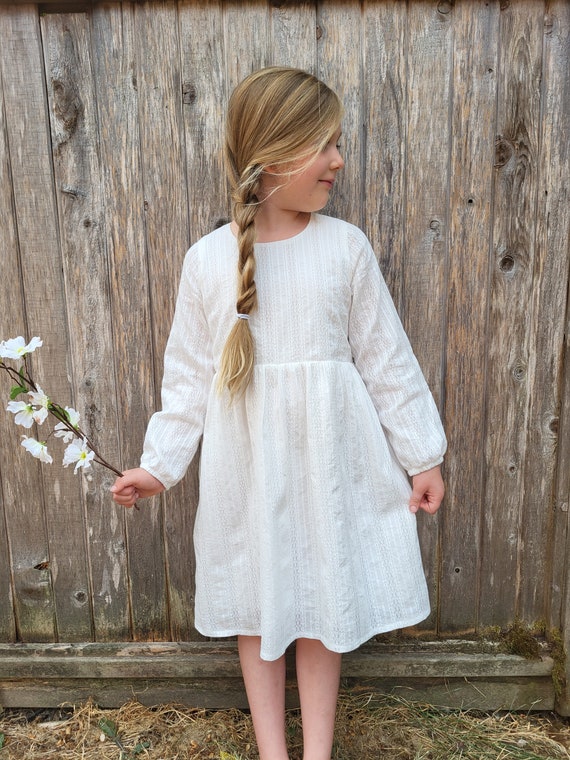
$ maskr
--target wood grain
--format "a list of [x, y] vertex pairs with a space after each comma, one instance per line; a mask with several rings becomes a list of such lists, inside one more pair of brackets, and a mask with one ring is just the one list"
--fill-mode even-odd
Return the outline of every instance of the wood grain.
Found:
[[[535, 208], [538, 186], [538, 167], [540, 128], [540, 90], [544, 8], [539, 4], [528, 2], [506, 6], [501, 10], [497, 124], [497, 149], [493, 202], [493, 264], [489, 286], [489, 326], [486, 340], [488, 355], [486, 386], [487, 427], [485, 446], [486, 503], [495, 507], [484, 510], [481, 536], [480, 621], [482, 625], [505, 624], [519, 615], [520, 580], [522, 567], [526, 560], [520, 534], [525, 520], [524, 505], [525, 459], [532, 454], [528, 448], [529, 406], [532, 389], [532, 354], [536, 347], [531, 344], [533, 316], [530, 306], [534, 287], [536, 219]], [[532, 510], [540, 510], [542, 505], [533, 505]]]
[[484, 495], [485, 476], [480, 455], [469, 453], [482, 450], [485, 433], [486, 380], [489, 261], [489, 242], [492, 225], [490, 194], [493, 178], [499, 10], [495, 4], [473, 15], [468, 7], [461, 5], [454, 8], [455, 43], [449, 191], [450, 220], [447, 322], [446, 335], [445, 422], [449, 443], [449, 453], [446, 464], [447, 493], [443, 514], [440, 625], [443, 630], [460, 630], [477, 625], [479, 598], [481, 518], [486, 511]]
[[[138, 465], [147, 421], [154, 410], [156, 393], [152, 357], [151, 285], [149, 281], [146, 252], [143, 181], [140, 168], [140, 135], [138, 113], [138, 87], [135, 61], [137, 53], [134, 6], [129, 3], [94, 9], [92, 29], [93, 65], [98, 107], [103, 193], [113, 207], [113, 212], [106, 215], [106, 241], [110, 284], [109, 301], [114, 351], [109, 360], [110, 377], [114, 377], [117, 391], [115, 401], [120, 452], [116, 455], [126, 469]], [[157, 563], [163, 562], [159, 504], [155, 500], [144, 509], [124, 515], [121, 509], [117, 512], [117, 523], [125, 533], [131, 610], [126, 603], [123, 609], [131, 615], [129, 635], [154, 637], [157, 628], [163, 636], [167, 626], [163, 568], [157, 574], [148, 560], [148, 554], [154, 554]], [[115, 509], [107, 494], [106, 513], [113, 513]], [[156, 616], [162, 618], [157, 626]]]
[[[144, 55], [137, 54], [136, 73], [138, 86], [141, 152], [141, 169], [144, 197], [148, 276], [151, 291], [153, 346], [156, 389], [160, 388], [163, 354], [173, 315], [184, 253], [189, 246], [188, 211], [188, 193], [184, 168], [185, 161], [182, 110], [182, 80], [180, 68], [180, 46], [176, 5], [168, 3], [135, 5], [136, 49], [146, 51]], [[151, 511], [153, 537], [141, 533], [136, 548], [138, 559], [139, 608], [136, 626], [142, 638], [167, 638], [170, 634], [170, 623], [167, 617], [167, 544], [170, 534], [166, 532], [164, 509], [168, 514], [175, 541], [182, 541], [187, 551], [190, 541], [187, 532], [177, 528], [187, 525], [183, 514], [194, 495], [183, 482], [175, 492], [170, 492], [164, 497], [162, 510]], [[172, 555], [169, 561], [176, 573], [176, 563], [185, 563], [185, 553]], [[156, 397], [155, 408], [160, 405]]]
[[[450, 113], [452, 106], [451, 74], [453, 54], [453, 32], [456, 24], [455, 11], [441, 13], [434, 4], [430, 7], [411, 5], [408, 10], [405, 41], [406, 65], [405, 172], [402, 215], [404, 227], [399, 265], [397, 292], [401, 316], [415, 353], [438, 404], [443, 402], [442, 372], [444, 351], [449, 221], [449, 189]], [[433, 630], [437, 629], [440, 564], [440, 531], [441, 515], [430, 518], [421, 514], [418, 520], [424, 559], [426, 565], [432, 608], [432, 615], [423, 625]]]
[[[340, 217], [362, 228], [364, 207], [362, 200], [364, 183], [363, 148], [362, 132], [363, 108], [361, 97], [363, 73], [361, 14], [357, 4], [350, 2], [341, 2], [332, 6], [327, 3], [318, 4], [317, 24], [319, 31], [317, 50], [317, 75], [337, 92], [344, 106], [343, 135], [341, 139], [342, 152], [345, 164], [326, 209], [326, 213]], [[345, 56], [345, 49], [354, 51], [353, 55]]]
[[[13, 559], [11, 555], [7, 526], [12, 514], [11, 504], [17, 505], [19, 490], [30, 479], [23, 471], [27, 463], [25, 451], [20, 450], [20, 433], [10, 415], [0, 414], [0, 440], [2, 444], [2, 457], [0, 461], [0, 641], [16, 641], [16, 621], [14, 599]], [[4, 98], [0, 97], [0, 245], [3, 266], [12, 277], [2, 277], [0, 281], [0, 336], [4, 339], [26, 333], [23, 301], [20, 287], [15, 288], [13, 283], [21, 283], [21, 272], [14, 209], [14, 202], [7, 130], [7, 117], [4, 106]], [[12, 383], [3, 370], [0, 374], [0, 392], [3, 401], [8, 399]], [[11, 475], [21, 471], [24, 477], [13, 480]], [[0, 65], [0, 95], [3, 91], [2, 80], [2, 65]], [[2, 23], [2, 9], [0, 9], [0, 26]]]
[[[110, 319], [104, 200], [102, 191], [97, 108], [91, 70], [90, 20], [86, 14], [56, 14], [43, 16], [42, 22], [51, 122], [54, 171], [61, 231], [62, 264], [68, 310], [70, 352], [74, 378], [75, 406], [82, 416], [82, 425], [99, 450], [110, 459], [114, 458], [111, 444], [116, 440], [116, 405], [110, 401], [114, 396], [114, 377], [101, 369], [113, 365], [113, 346]], [[75, 536], [74, 546], [69, 546], [68, 555], [75, 565], [87, 557], [90, 565], [95, 633], [99, 638], [125, 636], [128, 630], [126, 544], [121, 512], [109, 504], [108, 490], [115, 477], [99, 466], [83, 482], [84, 490], [86, 531], [82, 526], [79, 508], [65, 516], [69, 533]]]
[[[44, 383], [44, 390], [68, 387], [65, 370], [66, 340], [65, 306], [61, 273], [61, 260], [49, 149], [49, 127], [46, 117], [40, 30], [37, 14], [33, 5], [20, 8], [1, 7], [2, 31], [1, 61], [4, 104], [14, 202], [13, 224], [17, 238], [2, 255], [7, 257], [11, 271], [17, 273], [19, 256], [21, 278], [14, 305], [7, 307], [14, 295], [6, 293], [6, 309], [11, 309], [16, 325], [30, 337], [40, 334], [45, 346], [33, 356], [33, 372]], [[60, 558], [51, 557], [46, 515], [61, 498], [73, 500], [78, 495], [66, 472], [42, 467], [17, 445], [21, 431], [14, 427], [9, 435], [2, 481], [6, 527], [10, 546], [16, 629], [20, 640], [56, 641], [53, 561]], [[17, 301], [20, 292], [24, 296], [25, 311], [19, 313]], [[51, 563], [44, 570], [35, 570], [43, 562]], [[39, 430], [31, 434], [40, 436]]]
[[[529, 399], [524, 494], [524, 517], [521, 529], [521, 546], [519, 614], [525, 620], [537, 609], [551, 607], [551, 625], [561, 626], [560, 612], [561, 592], [565, 585], [563, 554], [567, 552], [558, 541], [566, 517], [560, 508], [560, 500], [552, 502], [557, 466], [560, 473], [570, 470], [568, 459], [562, 460], [568, 450], [568, 436], [560, 435], [560, 410], [565, 398], [562, 382], [565, 325], [562, 316], [567, 296], [570, 264], [570, 220], [566, 211], [570, 206], [568, 179], [570, 172], [570, 81], [563, 64], [570, 45], [570, 7], [569, 3], [555, 2], [548, 6], [543, 28], [543, 52], [541, 94], [543, 118], [540, 130], [540, 147], [537, 159], [536, 231], [531, 300], [528, 305], [533, 317], [530, 336]], [[561, 314], [554, 320], [545, 318], [554, 303]]]

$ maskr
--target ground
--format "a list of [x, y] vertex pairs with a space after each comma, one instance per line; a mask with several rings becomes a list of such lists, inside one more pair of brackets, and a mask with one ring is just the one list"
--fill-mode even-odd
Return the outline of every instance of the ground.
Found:
[[[151, 708], [132, 701], [115, 710], [102, 710], [91, 702], [76, 706], [64, 706], [58, 710], [26, 711], [0, 710], [0, 760], [145, 760], [258, 760], [249, 714], [239, 711], [207, 711], [174, 705], [163, 705]], [[570, 759], [570, 721], [550, 713], [526, 714], [501, 713], [492, 715], [437, 710], [427, 705], [409, 703], [397, 698], [342, 693], [339, 703], [333, 760], [515, 760], [547, 760]], [[287, 729], [292, 760], [300, 760], [302, 742], [300, 720], [297, 710], [287, 713]]]

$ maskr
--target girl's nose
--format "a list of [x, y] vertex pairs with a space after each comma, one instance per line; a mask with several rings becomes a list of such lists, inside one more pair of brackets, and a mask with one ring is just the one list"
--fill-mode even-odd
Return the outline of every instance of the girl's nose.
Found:
[[332, 158], [331, 163], [331, 169], [338, 170], [344, 168], [345, 164], [343, 158], [338, 149], [335, 149], [335, 153]]

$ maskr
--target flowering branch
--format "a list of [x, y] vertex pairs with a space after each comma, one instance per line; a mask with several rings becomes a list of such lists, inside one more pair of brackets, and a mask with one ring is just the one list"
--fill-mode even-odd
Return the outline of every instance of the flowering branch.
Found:
[[[29, 429], [34, 423], [41, 425], [50, 414], [58, 421], [53, 430], [55, 437], [62, 438], [68, 445], [64, 453], [63, 464], [64, 468], [75, 463], [75, 473], [79, 468], [90, 469], [92, 460], [119, 476], [123, 474], [103, 458], [89, 438], [79, 426], [80, 415], [74, 408], [61, 406], [50, 399], [32, 377], [28, 367], [27, 355], [44, 344], [39, 337], [34, 337], [28, 344], [20, 337], [0, 342], [0, 369], [4, 370], [15, 384], [11, 389], [9, 402], [6, 410], [15, 415], [15, 423]], [[53, 459], [48, 452], [46, 443], [38, 441], [23, 434], [21, 445], [34, 456], [45, 463], [52, 463]], [[5, 363], [4, 358], [21, 362], [19, 369]], [[22, 394], [28, 394], [28, 401], [15, 401]]]

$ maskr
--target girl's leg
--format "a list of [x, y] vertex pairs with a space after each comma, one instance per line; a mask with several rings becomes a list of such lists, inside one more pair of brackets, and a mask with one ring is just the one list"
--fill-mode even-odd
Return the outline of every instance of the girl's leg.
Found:
[[238, 636], [238, 651], [259, 752], [260, 760], [288, 760], [285, 732], [285, 656], [275, 661], [265, 661], [260, 658], [260, 638], [252, 636]]
[[330, 760], [332, 748], [337, 701], [340, 677], [341, 655], [330, 651], [320, 641], [309, 639], [299, 639], [296, 643], [296, 655], [297, 677], [301, 707], [304, 748], [303, 760]]

